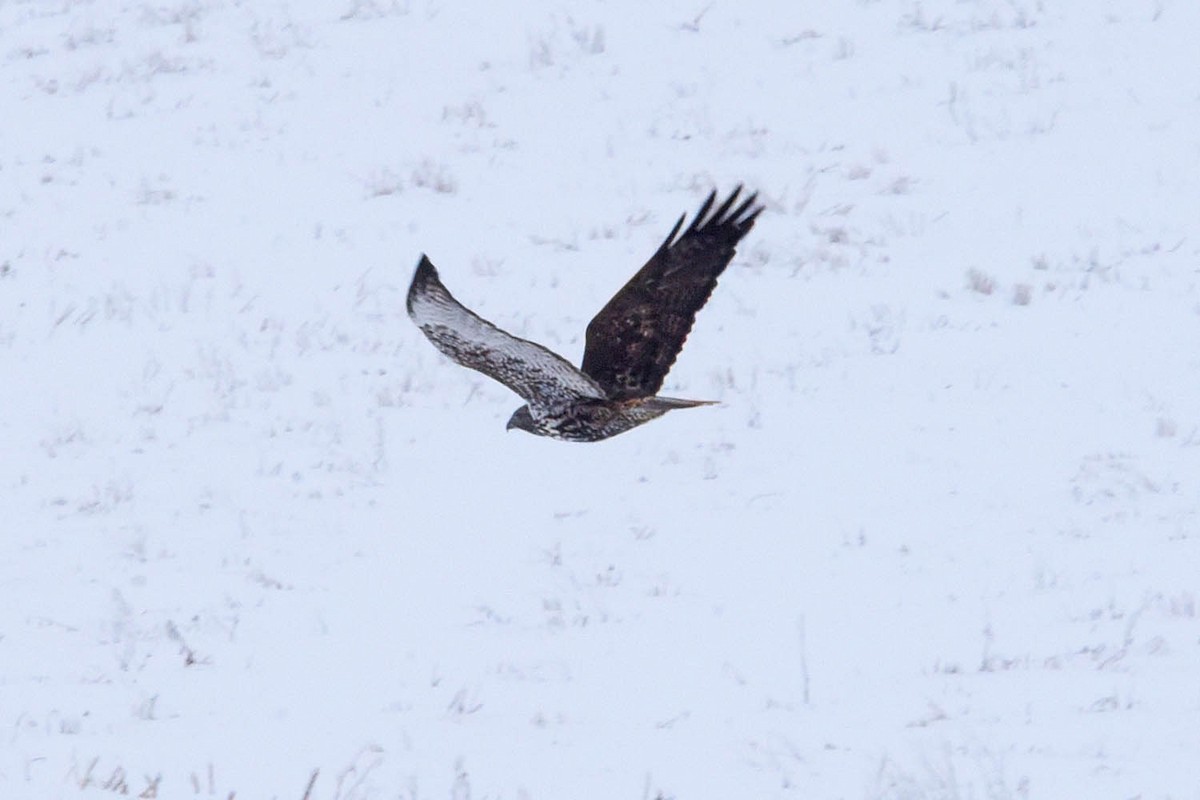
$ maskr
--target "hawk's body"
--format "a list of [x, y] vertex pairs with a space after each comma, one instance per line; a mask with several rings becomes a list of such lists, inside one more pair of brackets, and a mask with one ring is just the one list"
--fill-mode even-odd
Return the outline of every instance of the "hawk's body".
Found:
[[677, 239], [683, 216], [651, 259], [609, 302], [588, 325], [582, 370], [538, 344], [508, 334], [460, 305], [442, 284], [432, 263], [422, 255], [408, 293], [408, 314], [437, 348], [457, 362], [496, 379], [528, 402], [513, 414], [507, 427], [570, 441], [596, 441], [614, 436], [674, 409], [709, 404], [705, 402], [655, 396], [691, 329], [697, 312], [707, 302], [720, 275], [732, 259], [737, 242], [750, 230], [763, 207], [754, 205], [755, 194], [734, 208], [740, 187], [710, 216], [716, 193], [710, 195], [690, 225]]

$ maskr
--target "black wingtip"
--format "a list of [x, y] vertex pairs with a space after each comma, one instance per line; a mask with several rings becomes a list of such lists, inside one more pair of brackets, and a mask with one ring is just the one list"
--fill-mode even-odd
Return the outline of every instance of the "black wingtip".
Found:
[[407, 294], [406, 307], [410, 316], [413, 311], [414, 300], [417, 294], [422, 291], [429, 283], [438, 281], [438, 272], [426, 255], [422, 253]]
[[[738, 232], [738, 238], [745, 235], [753, 226], [755, 220], [765, 207], [760, 204], [756, 205], [758, 193], [754, 192], [733, 209], [744, 189], [744, 184], [737, 184], [727, 198], [713, 211], [718, 195], [715, 187], [708, 195], [684, 232], [684, 235], [704, 229], [729, 226]], [[659, 249], [660, 253], [670, 247], [674, 242], [687, 217], [685, 212], [664, 240]]]
[[665, 251], [673, 244], [676, 236], [682, 227], [686, 219], [686, 213], [681, 215], [674, 226], [665, 238], [657, 252], [661, 253]]
[[715, 203], [716, 189], [711, 192], [694, 219], [688, 231], [729, 226], [738, 232], [739, 238], [747, 233], [753, 225], [755, 220], [765, 207], [756, 203], [759, 193], [753, 192], [739, 204], [737, 203], [744, 189], [744, 184], [738, 184], [716, 210], [709, 213]]
[[740, 194], [743, 187], [739, 184], [730, 195], [720, 206], [712, 216], [710, 223], [719, 225], [726, 221], [732, 221], [727, 216], [730, 209], [736, 201]]
[[761, 204], [756, 205], [758, 193], [754, 192], [733, 212], [730, 218], [737, 227], [744, 232], [748, 232], [765, 207]]
[[705, 220], [716, 199], [717, 193], [715, 187], [710, 193], [696, 214], [687, 230], [690, 232], [696, 230], [703, 224], [707, 224]]

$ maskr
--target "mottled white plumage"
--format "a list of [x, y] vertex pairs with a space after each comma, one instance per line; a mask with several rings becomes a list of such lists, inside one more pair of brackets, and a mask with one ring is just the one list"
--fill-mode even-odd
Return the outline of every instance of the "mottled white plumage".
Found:
[[458, 302], [440, 281], [437, 271], [427, 257], [422, 255], [408, 295], [407, 308], [410, 316], [430, 341], [440, 350], [456, 362], [485, 374], [510, 388], [529, 404], [535, 416], [586, 399], [604, 399], [605, 393], [594, 381], [560, 356], [539, 344], [513, 336], [475, 314]]

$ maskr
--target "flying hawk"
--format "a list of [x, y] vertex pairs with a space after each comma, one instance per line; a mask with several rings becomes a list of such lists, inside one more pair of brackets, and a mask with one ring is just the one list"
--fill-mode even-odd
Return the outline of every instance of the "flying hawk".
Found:
[[589, 323], [581, 369], [540, 345], [508, 334], [461, 305], [440, 282], [436, 269], [424, 254], [419, 261], [407, 297], [408, 314], [431, 342], [452, 360], [503, 383], [527, 402], [511, 415], [507, 428], [570, 441], [594, 442], [620, 434], [672, 410], [712, 403], [656, 396], [693, 325], [696, 314], [708, 300], [720, 276], [733, 257], [736, 245], [750, 230], [763, 207], [755, 204], [757, 193], [738, 204], [740, 186], [714, 211], [716, 192], [711, 193], [679, 238], [686, 214], [681, 217], [654, 255]]

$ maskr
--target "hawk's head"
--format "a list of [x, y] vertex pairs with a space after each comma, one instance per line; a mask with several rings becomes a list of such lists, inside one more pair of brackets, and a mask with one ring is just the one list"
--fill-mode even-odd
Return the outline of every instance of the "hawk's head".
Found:
[[518, 429], [537, 434], [533, 419], [528, 405], [523, 405], [514, 412], [507, 423], [506, 430]]

